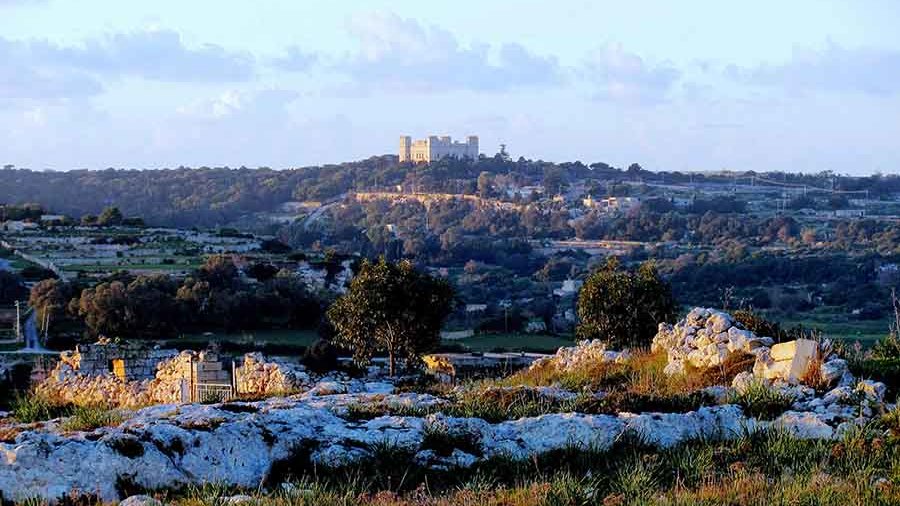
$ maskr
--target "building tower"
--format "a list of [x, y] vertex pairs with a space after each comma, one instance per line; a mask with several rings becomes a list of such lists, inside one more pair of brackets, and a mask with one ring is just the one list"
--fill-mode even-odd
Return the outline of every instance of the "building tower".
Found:
[[471, 135], [467, 137], [467, 146], [466, 155], [474, 160], [477, 160], [479, 156], [479, 137], [476, 135]]
[[411, 161], [411, 147], [412, 141], [410, 136], [401, 136], [399, 146], [399, 160], [401, 163]]

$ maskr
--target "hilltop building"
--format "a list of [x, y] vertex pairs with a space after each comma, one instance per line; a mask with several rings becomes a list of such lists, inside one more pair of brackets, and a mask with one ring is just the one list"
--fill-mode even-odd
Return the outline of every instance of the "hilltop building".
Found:
[[451, 136], [430, 136], [426, 139], [413, 141], [410, 136], [400, 136], [399, 161], [404, 162], [426, 163], [448, 157], [477, 159], [479, 155], [479, 140], [477, 136], [468, 136], [465, 143], [451, 141]]

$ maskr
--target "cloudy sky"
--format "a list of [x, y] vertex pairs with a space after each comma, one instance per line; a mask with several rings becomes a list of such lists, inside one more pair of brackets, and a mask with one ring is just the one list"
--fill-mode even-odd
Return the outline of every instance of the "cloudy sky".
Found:
[[604, 161], [621, 167], [635, 161], [650, 169], [684, 170], [734, 169], [816, 171], [829, 169], [842, 173], [900, 173], [900, 4], [894, 0], [810, 0], [735, 2], [709, 1], [491, 0], [417, 1], [177, 0], [0, 0], [0, 162], [37, 169], [243, 165], [281, 168], [351, 160], [395, 151], [400, 134], [481, 135], [483, 152], [493, 153], [504, 142], [512, 155], [558, 161]]

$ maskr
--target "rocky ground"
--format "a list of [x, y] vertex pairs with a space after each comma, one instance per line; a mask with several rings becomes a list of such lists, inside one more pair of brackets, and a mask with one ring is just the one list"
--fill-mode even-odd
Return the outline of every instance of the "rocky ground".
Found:
[[[353, 379], [337, 376], [305, 384], [304, 393], [249, 402], [232, 402], [217, 404], [158, 405], [131, 412], [119, 426], [67, 432], [61, 419], [27, 425], [5, 421], [5, 441], [0, 442], [0, 487], [5, 499], [22, 500], [35, 496], [50, 500], [80, 492], [109, 501], [120, 499], [124, 489], [158, 490], [212, 482], [252, 488], [271, 484], [272, 472], [286, 462], [304, 459], [321, 466], [334, 467], [364, 460], [386, 444], [409, 451], [421, 466], [438, 469], [465, 468], [500, 456], [519, 460], [574, 446], [603, 450], [626, 437], [637, 437], [644, 444], [667, 448], [689, 441], [737, 438], [758, 430], [777, 429], [802, 439], [837, 439], [895, 408], [885, 402], [885, 385], [852, 377], [838, 357], [825, 355], [823, 343], [816, 343], [813, 356], [804, 356], [804, 343], [787, 348], [743, 329], [725, 313], [697, 308], [676, 325], [662, 325], [654, 343], [655, 352], [666, 354], [666, 373], [673, 376], [695, 374], [730, 363], [737, 354], [752, 355], [751, 365], [724, 384], [705, 387], [703, 391], [714, 402], [686, 412], [663, 412], [592, 414], [581, 412], [555, 412], [496, 421], [476, 417], [450, 416], [454, 396], [412, 392], [399, 393], [391, 382], [375, 379]], [[534, 364], [531, 369], [559, 375], [605, 364], [622, 364], [634, 359], [630, 353], [609, 351], [596, 340], [560, 350], [555, 356]], [[789, 405], [771, 420], [755, 416], [735, 399], [761, 388], [788, 400]], [[535, 397], [553, 402], [603, 398], [604, 391], [573, 391], [556, 384], [543, 386], [501, 386], [494, 389], [529, 389]], [[258, 370], [275, 379], [272, 385], [284, 386], [283, 374], [266, 365], [264, 357], [253, 357]], [[432, 443], [437, 433], [453, 447], [438, 450]], [[361, 407], [378, 405], [380, 409], [360, 417]]]

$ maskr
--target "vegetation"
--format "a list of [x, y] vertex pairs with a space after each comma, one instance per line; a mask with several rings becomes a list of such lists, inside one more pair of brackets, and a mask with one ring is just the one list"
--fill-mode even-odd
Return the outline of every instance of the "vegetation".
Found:
[[60, 428], [64, 431], [74, 432], [77, 431], [90, 431], [102, 427], [118, 426], [125, 419], [122, 413], [102, 406], [77, 406], [72, 409], [71, 415], [61, 424]]
[[255, 284], [248, 283], [240, 274], [232, 258], [213, 256], [190, 276], [179, 282], [166, 275], [131, 275], [127, 273], [118, 273], [91, 287], [83, 287], [78, 295], [78, 285], [49, 280], [36, 284], [29, 300], [42, 317], [48, 313], [54, 322], [73, 321], [83, 323], [89, 335], [132, 338], [149, 338], [172, 337], [183, 332], [218, 330], [269, 328], [309, 329], [317, 326], [323, 314], [320, 300], [308, 291], [304, 283], [289, 271], [280, 271], [270, 278]]
[[[372, 458], [346, 467], [330, 468], [310, 464], [309, 449], [298, 451], [280, 467], [292, 485], [270, 493], [212, 484], [176, 491], [154, 493], [158, 498], [179, 506], [226, 503], [227, 498], [239, 493], [249, 494], [257, 505], [463, 506], [476, 504], [530, 506], [597, 504], [610, 505], [816, 504], [821, 505], [866, 504], [894, 504], [899, 501], [900, 442], [884, 435], [884, 426], [874, 426], [848, 434], [835, 441], [800, 440], [775, 430], [751, 433], [730, 441], [689, 441], [665, 450], [643, 444], [639, 438], [623, 438], [607, 449], [576, 446], [543, 454], [525, 462], [497, 456], [469, 469], [428, 470], [415, 463], [410, 452], [386, 443], [369, 446]], [[472, 439], [449, 437], [438, 429], [430, 444], [443, 452], [460, 444], [475, 450]]]
[[15, 395], [12, 406], [11, 415], [18, 421], [22, 423], [29, 423], [48, 420], [56, 418], [70, 416], [74, 410], [74, 406], [61, 403], [44, 395], [34, 392], [30, 392], [26, 394], [19, 393]]
[[669, 285], [661, 279], [652, 263], [644, 263], [634, 272], [622, 269], [616, 257], [610, 257], [605, 266], [590, 274], [578, 297], [578, 314], [580, 322], [576, 330], [577, 337], [584, 339], [601, 339], [615, 349], [648, 346], [657, 331], [658, 323], [672, 320], [675, 313], [675, 304]]
[[347, 293], [338, 298], [326, 313], [334, 330], [332, 340], [336, 344], [352, 351], [354, 359], [358, 364], [366, 364], [376, 351], [384, 351], [388, 355], [390, 375], [394, 375], [397, 358], [413, 362], [423, 353], [434, 348], [439, 344], [441, 327], [452, 309], [454, 302], [453, 288], [446, 281], [418, 272], [410, 262], [390, 263], [383, 258], [376, 263], [365, 261], [351, 283]]

